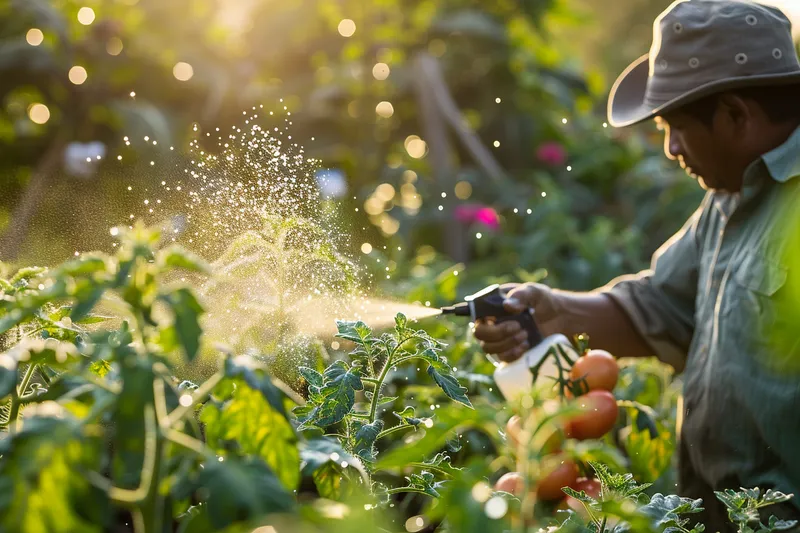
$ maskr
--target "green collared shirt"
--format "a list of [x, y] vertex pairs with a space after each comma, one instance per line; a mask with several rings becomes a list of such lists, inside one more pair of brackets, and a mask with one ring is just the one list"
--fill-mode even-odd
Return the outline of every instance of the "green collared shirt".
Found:
[[683, 228], [654, 254], [651, 270], [620, 278], [602, 289], [622, 307], [659, 358], [684, 371], [683, 419], [679, 426], [681, 445], [681, 480], [688, 484], [693, 475], [712, 490], [745, 487], [774, 488], [795, 494], [794, 505], [800, 504], [800, 128], [782, 145], [748, 166], [741, 193], [710, 192]]

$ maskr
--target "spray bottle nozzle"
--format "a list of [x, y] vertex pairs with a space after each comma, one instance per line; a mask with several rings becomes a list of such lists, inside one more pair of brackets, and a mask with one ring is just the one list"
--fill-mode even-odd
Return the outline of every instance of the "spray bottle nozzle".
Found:
[[441, 308], [442, 314], [453, 314], [459, 316], [470, 316], [470, 308], [468, 302], [462, 302], [454, 305]]

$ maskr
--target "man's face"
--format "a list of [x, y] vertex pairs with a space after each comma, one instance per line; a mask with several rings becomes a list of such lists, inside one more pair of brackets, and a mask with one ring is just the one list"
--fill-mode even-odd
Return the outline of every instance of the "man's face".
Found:
[[734, 192], [739, 190], [743, 169], [734, 155], [735, 150], [731, 145], [730, 135], [715, 124], [708, 125], [683, 112], [677, 111], [656, 118], [657, 125], [665, 134], [664, 152], [670, 160], [677, 160], [689, 175], [697, 180], [704, 189], [714, 189]]

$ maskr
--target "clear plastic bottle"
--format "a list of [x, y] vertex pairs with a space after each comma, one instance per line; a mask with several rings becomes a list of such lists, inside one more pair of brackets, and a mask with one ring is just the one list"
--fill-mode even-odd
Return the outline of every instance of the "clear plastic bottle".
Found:
[[[562, 334], [555, 334], [545, 338], [538, 344], [524, 353], [519, 359], [509, 363], [495, 363], [496, 367], [494, 377], [496, 384], [507, 401], [514, 401], [522, 394], [529, 392], [533, 386], [533, 374], [530, 369], [540, 363], [551, 348], [560, 345], [562, 349], [574, 359], [578, 357], [577, 353], [567, 337]], [[557, 367], [551, 356], [541, 365], [536, 382], [541, 382], [546, 379], [558, 376]]]

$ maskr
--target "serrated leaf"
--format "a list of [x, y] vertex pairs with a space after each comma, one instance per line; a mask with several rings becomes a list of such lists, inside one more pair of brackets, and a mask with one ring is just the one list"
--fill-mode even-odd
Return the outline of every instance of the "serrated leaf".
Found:
[[171, 309], [174, 315], [174, 327], [179, 341], [188, 360], [192, 361], [198, 353], [202, 331], [200, 324], [200, 317], [204, 311], [191, 290], [187, 288], [180, 288], [160, 297]]
[[406, 316], [402, 313], [398, 313], [395, 317], [395, 330], [399, 338], [400, 337], [404, 337], [407, 329], [407, 325], [408, 321]]
[[366, 325], [363, 321], [336, 321], [338, 333], [334, 336], [360, 344], [364, 344], [370, 339], [372, 331], [370, 327]]
[[439, 490], [442, 483], [438, 481], [433, 473], [427, 471], [423, 471], [418, 474], [415, 473], [405, 478], [408, 482], [408, 487], [421, 490], [426, 494], [436, 498], [440, 498], [440, 494]]
[[303, 376], [310, 386], [313, 386], [319, 388], [323, 387], [324, 380], [322, 374], [321, 374], [315, 370], [308, 367], [301, 366], [298, 370], [301, 375]]
[[461, 385], [452, 373], [452, 369], [445, 363], [441, 361], [430, 362], [428, 369], [428, 373], [447, 396], [457, 402], [472, 408], [472, 405], [466, 394], [467, 389]]
[[221, 455], [232, 449], [244, 454], [257, 456], [263, 459], [277, 475], [285, 487], [290, 490], [296, 489], [300, 479], [300, 459], [297, 447], [297, 438], [291, 425], [283, 414], [275, 410], [260, 391], [252, 389], [244, 380], [237, 380], [235, 390], [230, 400], [226, 401], [221, 407], [212, 402], [208, 402], [201, 411], [200, 420], [204, 423], [206, 440], [209, 446]]
[[278, 478], [265, 462], [255, 457], [242, 458], [228, 457], [223, 462], [213, 461], [206, 463], [199, 477], [200, 493], [207, 496], [204, 504], [208, 510], [209, 521], [215, 528], [220, 529], [240, 521], [251, 520], [272, 513], [291, 512], [295, 506], [295, 499], [284, 487]]
[[363, 389], [363, 384], [359, 376], [342, 361], [338, 361], [327, 368], [324, 373], [324, 386], [319, 390], [320, 404], [314, 410], [308, 420], [321, 427], [326, 427], [339, 422], [352, 410], [355, 402], [355, 391]]
[[415, 426], [419, 425], [422, 421], [422, 419], [414, 416], [415, 414], [415, 408], [411, 406], [407, 406], [400, 412], [393, 412], [393, 415], [400, 419], [402, 424], [407, 425]]
[[356, 432], [354, 437], [353, 450], [358, 456], [367, 461], [374, 461], [376, 453], [374, 445], [379, 433], [383, 429], [384, 425], [383, 420], [375, 420], [373, 423], [362, 425]]

